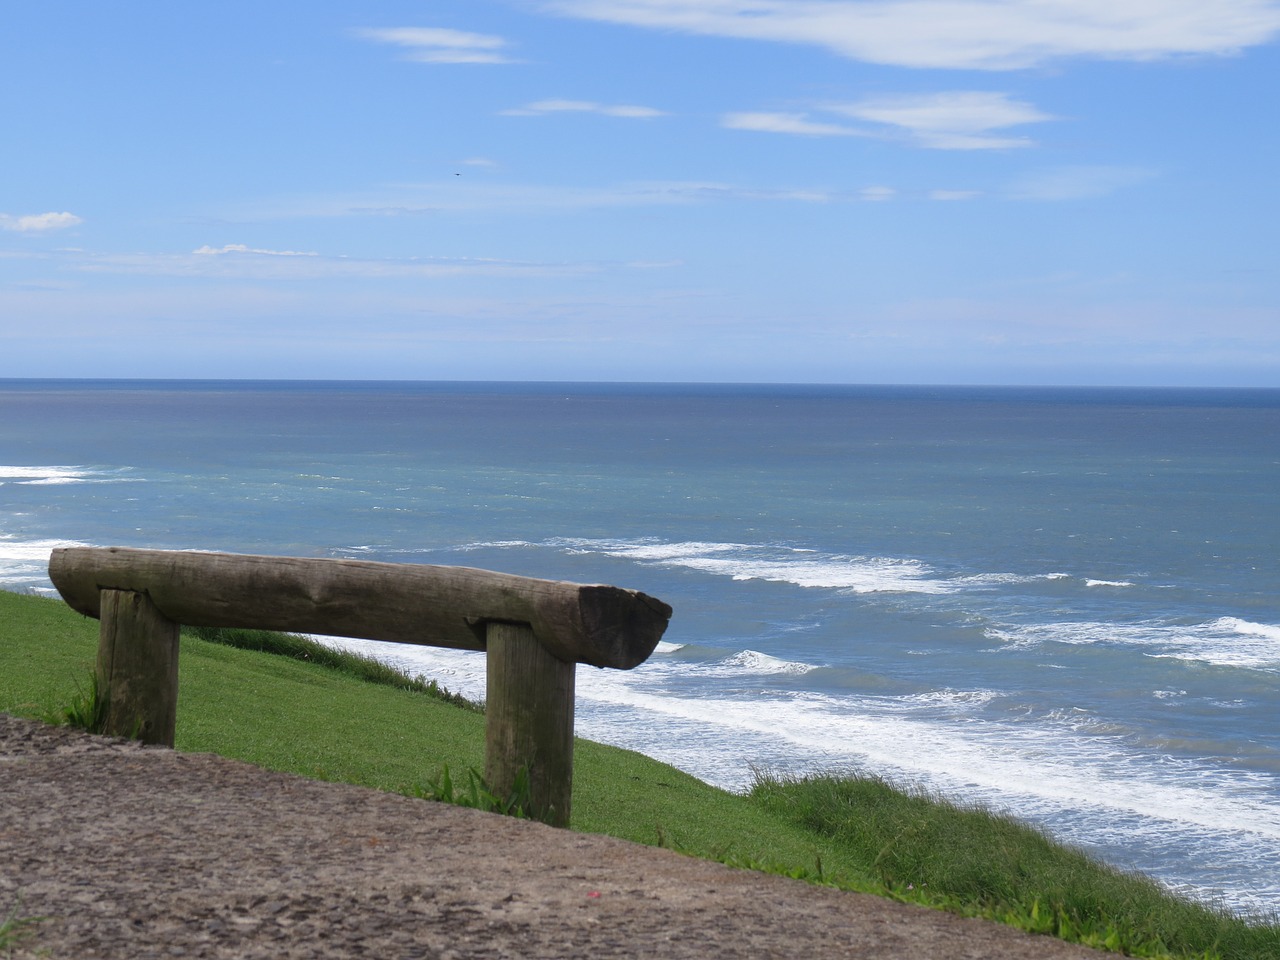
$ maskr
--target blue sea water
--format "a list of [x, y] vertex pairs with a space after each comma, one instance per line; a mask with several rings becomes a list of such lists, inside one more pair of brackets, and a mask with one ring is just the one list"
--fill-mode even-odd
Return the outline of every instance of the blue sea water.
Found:
[[[454, 564], [643, 589], [676, 609], [663, 645], [634, 672], [578, 670], [578, 733], [645, 752], [730, 789], [749, 785], [755, 768], [787, 772], [857, 768], [1011, 812], [1122, 867], [1140, 869], [1176, 888], [1252, 913], [1280, 907], [1280, 391], [636, 385], [91, 381], [0, 381], [0, 587], [46, 590], [49, 549], [61, 544], [123, 545]], [[463, 652], [333, 641], [366, 650], [474, 696], [483, 694], [483, 657]]]

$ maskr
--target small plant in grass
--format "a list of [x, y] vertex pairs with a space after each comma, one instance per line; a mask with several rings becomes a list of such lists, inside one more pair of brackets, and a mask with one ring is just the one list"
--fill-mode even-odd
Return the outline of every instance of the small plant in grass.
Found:
[[412, 793], [419, 798], [452, 804], [525, 819], [530, 818], [530, 786], [527, 766], [518, 771], [511, 792], [504, 798], [494, 793], [474, 768], [468, 770], [468, 781], [466, 786], [461, 788], [455, 786], [446, 764], [438, 776], [424, 787], [416, 787]]
[[46, 919], [42, 917], [23, 917], [19, 916], [21, 905], [20, 900], [0, 922], [0, 951], [8, 952], [22, 939], [32, 934], [36, 925]]
[[107, 701], [101, 694], [96, 673], [91, 671], [88, 676], [87, 689], [76, 683], [76, 693], [68, 705], [48, 712], [44, 718], [47, 722], [58, 725], [67, 725], [93, 733], [102, 733], [105, 727], [106, 719]]

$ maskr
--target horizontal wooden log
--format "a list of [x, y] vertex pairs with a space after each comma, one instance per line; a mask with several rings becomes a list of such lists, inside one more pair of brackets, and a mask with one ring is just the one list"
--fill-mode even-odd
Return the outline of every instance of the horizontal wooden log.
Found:
[[144, 593], [162, 615], [177, 623], [199, 626], [245, 627], [477, 650], [484, 649], [488, 622], [528, 623], [540, 643], [561, 661], [630, 670], [651, 655], [666, 627], [672, 609], [660, 600], [623, 588], [536, 579], [471, 568], [343, 560], [117, 548], [59, 548], [52, 553], [48, 572], [66, 603], [84, 615], [100, 618], [100, 592], [106, 588]]

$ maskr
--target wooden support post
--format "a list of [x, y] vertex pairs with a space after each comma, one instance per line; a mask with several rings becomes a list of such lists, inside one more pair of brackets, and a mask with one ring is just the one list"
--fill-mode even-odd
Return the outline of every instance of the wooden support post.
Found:
[[179, 625], [162, 615], [145, 594], [125, 590], [103, 589], [101, 593], [101, 625], [96, 667], [96, 675], [99, 697], [105, 702], [105, 724], [103, 732], [109, 735], [135, 738], [147, 743], [173, 747], [175, 738]]
[[499, 798], [510, 794], [521, 768], [527, 769], [530, 793], [530, 815], [556, 827], [569, 825], [572, 784], [575, 663], [559, 660], [542, 646], [529, 625], [490, 621], [486, 626], [487, 671], [485, 780]]

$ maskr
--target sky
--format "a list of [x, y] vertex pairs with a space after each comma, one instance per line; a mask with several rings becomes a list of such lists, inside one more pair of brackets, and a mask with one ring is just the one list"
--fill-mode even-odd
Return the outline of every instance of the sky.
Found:
[[1280, 386], [1280, 0], [422, 0], [418, 2], [9, 0], [0, 7], [0, 377], [96, 377]]

